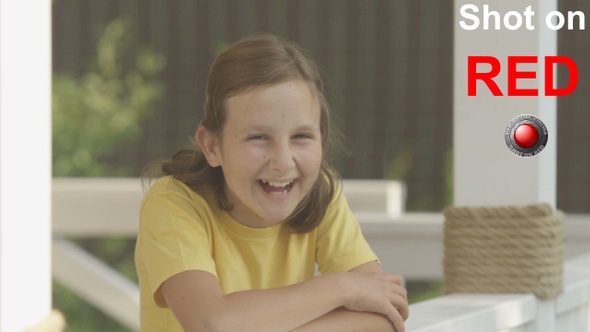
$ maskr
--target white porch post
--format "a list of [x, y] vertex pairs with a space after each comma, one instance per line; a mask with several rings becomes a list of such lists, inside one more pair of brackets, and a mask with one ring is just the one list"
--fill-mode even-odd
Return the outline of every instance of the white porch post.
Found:
[[[455, 206], [466, 206], [522, 205], [545, 202], [555, 207], [556, 187], [556, 137], [557, 133], [556, 118], [556, 97], [543, 97], [544, 91], [543, 84], [544, 80], [543, 61], [545, 55], [557, 55], [557, 32], [546, 28], [545, 19], [546, 14], [557, 9], [557, 0], [500, 1], [455, 0], [454, 91], [454, 189]], [[539, 97], [494, 97], [485, 84], [477, 82], [477, 96], [469, 97], [467, 91], [467, 57], [476, 55], [495, 56], [500, 61], [502, 70], [495, 80], [505, 96], [507, 91], [507, 56], [523, 55], [538, 56], [539, 63], [519, 65], [518, 71], [537, 71], [537, 79], [520, 79], [517, 83], [517, 88], [538, 88]], [[504, 140], [504, 130], [513, 117], [526, 113], [536, 115], [544, 122], [548, 130], [549, 139], [545, 149], [532, 158], [522, 158], [514, 154], [508, 149]], [[481, 25], [478, 29], [471, 31], [464, 30], [458, 23], [464, 18], [460, 15], [460, 8], [468, 3], [477, 5], [479, 9], [478, 17], [482, 18], [483, 4], [489, 4], [489, 10], [498, 11], [501, 16], [510, 11], [520, 12], [523, 17], [523, 26], [514, 32], [502, 26], [500, 31], [495, 31], [492, 18], [489, 31], [484, 31]], [[540, 302], [536, 331], [554, 331], [555, 320], [553, 312], [555, 308], [553, 301]], [[523, 13], [529, 4], [534, 12], [533, 21], [536, 30], [527, 31]], [[477, 71], [489, 71], [488, 67]], [[511, 24], [516, 22], [512, 17]]]
[[[556, 184], [556, 98], [542, 96], [544, 89], [543, 56], [557, 54], [557, 32], [545, 28], [545, 14], [557, 8], [557, 0], [502, 1], [455, 0], [455, 32], [454, 133], [454, 190], [455, 204], [467, 206], [490, 205], [522, 205], [541, 202], [545, 202], [555, 206]], [[488, 55], [497, 57], [503, 67], [495, 81], [506, 96], [507, 89], [507, 56], [522, 55], [538, 56], [539, 64], [520, 64], [518, 70], [537, 71], [537, 79], [521, 79], [517, 81], [518, 88], [539, 88], [539, 97], [495, 97], [480, 80], [477, 84], [477, 96], [469, 97], [467, 93], [467, 56]], [[477, 4], [481, 11], [484, 3], [501, 14], [511, 11], [523, 12], [526, 6], [530, 5], [535, 14], [533, 18], [535, 31], [528, 31], [524, 26], [512, 32], [503, 27], [501, 31], [479, 29], [471, 31], [464, 30], [459, 26], [461, 6], [468, 3]], [[522, 158], [512, 153], [507, 147], [504, 140], [504, 130], [512, 118], [523, 113], [535, 114], [544, 122], [548, 129], [549, 139], [545, 149], [533, 158]], [[489, 71], [484, 65], [480, 71]]]
[[51, 308], [51, 273], [50, 269], [51, 241], [50, 200], [51, 184], [51, 1], [26, 1], [0, 0], [0, 330], [4, 332], [22, 331], [26, 327], [37, 324], [49, 316]]

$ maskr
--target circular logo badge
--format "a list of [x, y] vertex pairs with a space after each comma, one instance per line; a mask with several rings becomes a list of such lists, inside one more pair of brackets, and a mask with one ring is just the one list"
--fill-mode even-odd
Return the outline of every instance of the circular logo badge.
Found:
[[512, 119], [505, 129], [505, 140], [508, 147], [512, 152], [521, 157], [531, 157], [541, 152], [546, 146], [548, 138], [548, 134], [546, 126], [539, 118], [534, 115], [528, 114], [522, 114]]

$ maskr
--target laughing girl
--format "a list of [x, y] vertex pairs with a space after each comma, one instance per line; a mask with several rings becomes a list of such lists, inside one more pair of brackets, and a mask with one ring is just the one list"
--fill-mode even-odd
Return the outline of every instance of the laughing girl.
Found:
[[[383, 273], [377, 258], [365, 240], [340, 188], [337, 172], [327, 163], [326, 156], [331, 137], [329, 109], [317, 69], [296, 45], [268, 35], [257, 35], [233, 44], [215, 59], [209, 74], [203, 118], [195, 134], [196, 148], [179, 151], [172, 159], [156, 164], [162, 175], [145, 195], [140, 214], [140, 227], [136, 250], [136, 262], [141, 294], [141, 331], [403, 331], [408, 314], [407, 296], [399, 275]], [[321, 275], [314, 276], [315, 263]]]

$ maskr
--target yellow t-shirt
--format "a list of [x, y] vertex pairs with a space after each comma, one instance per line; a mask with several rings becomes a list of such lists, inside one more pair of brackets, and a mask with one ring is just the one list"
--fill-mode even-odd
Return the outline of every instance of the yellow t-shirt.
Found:
[[182, 331], [181, 326], [167, 307], [160, 290], [162, 283], [173, 275], [189, 270], [200, 270], [209, 272], [217, 276], [224, 294], [243, 290], [276, 288], [304, 281], [313, 277], [316, 262], [321, 273], [344, 272], [377, 258], [363, 237], [358, 223], [352, 214], [343, 195], [337, 195], [331, 203], [321, 224], [310, 232], [303, 234], [294, 233], [284, 224], [261, 229], [251, 228], [238, 223], [225, 211], [218, 208], [213, 194], [209, 192], [198, 194], [181, 182], [169, 176], [156, 181], [144, 198], [140, 215], [140, 224], [136, 247], [135, 257], [140, 286], [141, 331]]

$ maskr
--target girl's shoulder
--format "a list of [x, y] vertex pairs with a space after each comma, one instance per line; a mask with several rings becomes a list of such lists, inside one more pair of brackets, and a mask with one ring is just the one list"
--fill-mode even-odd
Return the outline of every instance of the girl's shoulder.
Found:
[[144, 196], [143, 205], [150, 201], [162, 199], [170, 201], [184, 202], [197, 207], [204, 207], [214, 203], [213, 195], [213, 191], [206, 186], [199, 188], [198, 192], [193, 189], [181, 181], [171, 176], [163, 176], [155, 181]]
[[187, 192], [187, 189], [191, 190], [187, 185], [180, 181], [175, 178], [171, 175], [167, 175], [159, 178], [155, 180], [149, 189], [147, 195], [155, 193], [168, 192]]

